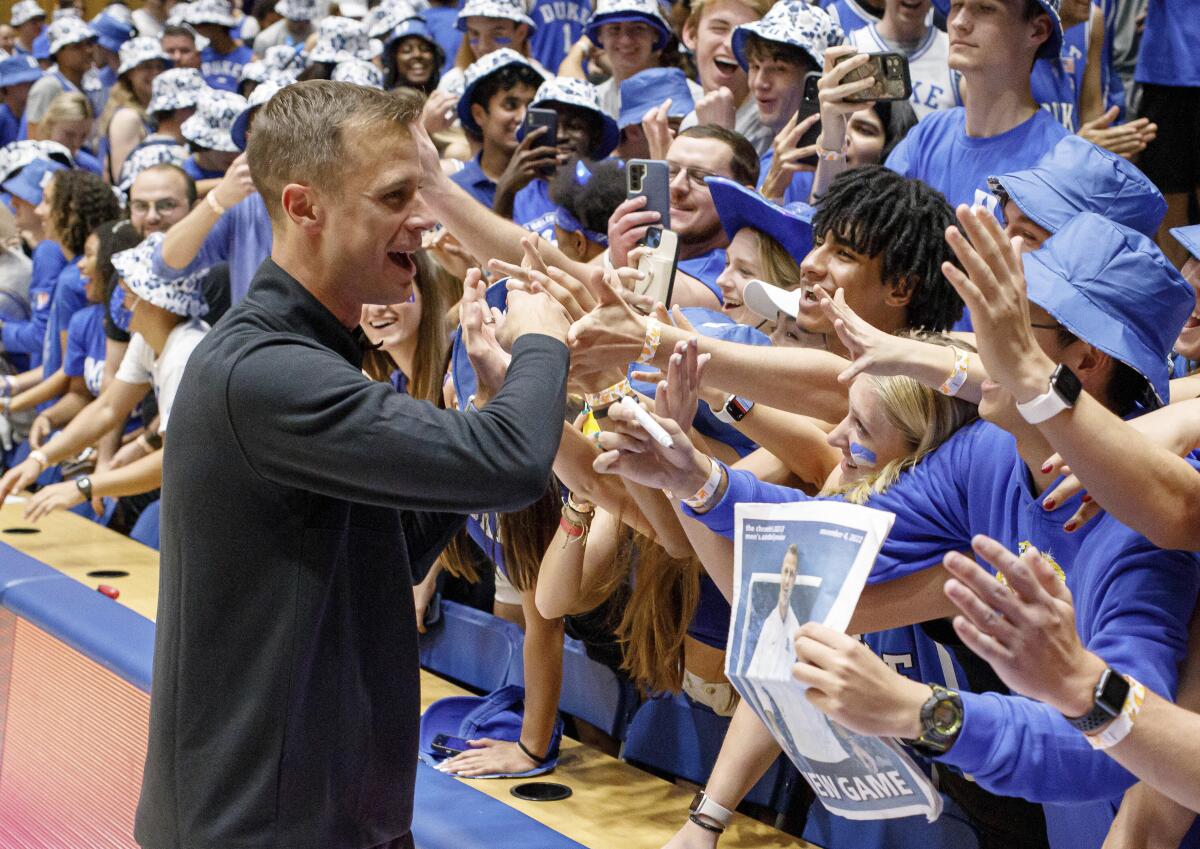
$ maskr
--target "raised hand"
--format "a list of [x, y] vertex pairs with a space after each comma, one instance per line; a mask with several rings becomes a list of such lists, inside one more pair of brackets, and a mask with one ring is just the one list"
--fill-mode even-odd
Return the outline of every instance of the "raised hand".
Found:
[[1147, 147], [1157, 134], [1157, 125], [1145, 118], [1141, 118], [1122, 124], [1113, 125], [1119, 114], [1119, 108], [1114, 106], [1094, 120], [1083, 123], [1078, 132], [1081, 137], [1122, 157], [1131, 159]]
[[244, 151], [233, 162], [221, 180], [211, 191], [219, 205], [227, 210], [255, 192], [256, 188], [251, 177], [247, 155]]
[[656, 210], [645, 210], [648, 199], [643, 195], [628, 199], [619, 204], [610, 217], [608, 225], [609, 253], [611, 264], [617, 268], [629, 265], [629, 254], [645, 236], [648, 227], [658, 223], [662, 217]]
[[[649, 413], [667, 433], [673, 443], [669, 448], [656, 441], [637, 421], [634, 413], [623, 404], [615, 404], [609, 408], [608, 419], [614, 427], [599, 434], [599, 445], [602, 451], [593, 462], [594, 471], [603, 474], [616, 474], [636, 483], [653, 488], [670, 490], [684, 499], [699, 490], [707, 482], [712, 466], [708, 457], [696, 450], [686, 433], [673, 419]], [[659, 391], [663, 391], [664, 384], [660, 384]]]
[[74, 481], [64, 481], [44, 487], [31, 497], [24, 513], [25, 518], [31, 522], [35, 522], [52, 511], [60, 509], [68, 509], [84, 502], [84, 496], [77, 486]]
[[774, 153], [770, 167], [759, 191], [766, 198], [780, 202], [796, 174], [805, 170], [814, 170], [815, 166], [802, 161], [816, 155], [816, 145], [798, 146], [800, 140], [807, 131], [821, 119], [819, 112], [797, 122], [798, 115], [793, 115], [772, 143]]
[[498, 342], [496, 331], [506, 323], [506, 316], [498, 310], [489, 307], [486, 301], [486, 288], [477, 269], [472, 269], [464, 283], [464, 294], [459, 306], [459, 315], [464, 344], [468, 357], [477, 376], [477, 389], [476, 402], [480, 406], [497, 393], [504, 382], [511, 356]]
[[0, 480], [0, 505], [10, 495], [26, 489], [35, 482], [42, 472], [42, 467], [33, 458], [26, 458], [25, 460], [8, 470]]
[[610, 280], [602, 278], [594, 281], [597, 285], [593, 292], [596, 302], [591, 311], [573, 322], [567, 336], [574, 358], [589, 359], [605, 368], [622, 367], [639, 356], [645, 338], [647, 318], [633, 309]]
[[844, 289], [838, 288], [832, 297], [822, 288], [816, 286], [815, 291], [822, 311], [831, 322], [853, 362], [838, 376], [841, 383], [848, 384], [861, 373], [883, 376], [903, 375], [907, 373], [906, 366], [912, 359], [913, 346], [919, 346], [923, 343], [888, 334], [865, 321], [846, 304]]
[[[869, 61], [867, 54], [858, 54], [853, 46], [845, 44], [829, 48], [825, 51], [823, 72], [818, 84], [818, 96], [822, 126], [822, 132], [817, 144], [825, 150], [840, 151], [844, 143], [846, 128], [846, 116], [872, 106], [872, 102], [848, 102], [846, 97], [869, 89], [874, 83], [873, 77], [847, 82], [842, 82], [849, 72], [862, 67]], [[836, 59], [848, 55], [853, 57], [835, 65]]]
[[715, 90], [704, 94], [695, 104], [698, 124], [715, 124], [730, 130], [734, 130], [736, 119], [736, 106], [734, 102], [733, 94], [729, 88], [722, 86]]
[[427, 133], [431, 135], [446, 131], [452, 126], [455, 119], [455, 108], [459, 96], [447, 91], [434, 91], [426, 101], [422, 109], [421, 123]]
[[640, 123], [647, 140], [651, 159], [661, 160], [665, 158], [674, 136], [669, 123], [669, 111], [672, 101], [669, 97], [663, 103], [647, 112]]
[[698, 353], [697, 340], [693, 338], [678, 343], [669, 360], [666, 381], [658, 383], [656, 395], [656, 411], [664, 417], [672, 419], [685, 432], [691, 429], [697, 411], [703, 374], [711, 355]]

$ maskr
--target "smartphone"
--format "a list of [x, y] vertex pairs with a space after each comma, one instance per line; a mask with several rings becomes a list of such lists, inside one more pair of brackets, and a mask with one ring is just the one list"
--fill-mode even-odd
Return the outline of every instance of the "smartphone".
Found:
[[430, 745], [434, 753], [443, 757], [451, 757], [465, 751], [471, 748], [466, 739], [445, 734], [437, 734]]
[[[660, 160], [631, 159], [627, 164], [626, 170], [627, 190], [627, 198], [642, 196], [647, 198], [645, 209], [659, 212], [661, 217], [658, 227], [664, 230], [670, 230], [670, 176], [667, 162]], [[643, 239], [642, 244], [648, 243]]]
[[531, 132], [540, 127], [545, 127], [547, 131], [538, 138], [537, 144], [539, 146], [557, 147], [557, 114], [553, 109], [535, 108], [529, 108], [527, 110], [520, 137], [522, 139]]
[[[846, 102], [867, 102], [905, 100], [911, 96], [912, 90], [908, 61], [906, 57], [898, 53], [887, 52], [866, 54], [870, 57], [866, 64], [850, 72], [841, 81], [846, 83], [871, 77], [876, 81], [870, 88], [845, 98]], [[835, 64], [845, 60], [856, 54], [851, 54], [838, 58]]]
[[[818, 84], [821, 76], [821, 72], [813, 72], [806, 75], [803, 87], [803, 99], [797, 114], [797, 124], [820, 111]], [[814, 145], [821, 133], [821, 123], [819, 120], [803, 133], [797, 143], [798, 148]], [[801, 164], [815, 166], [818, 161], [818, 155], [814, 154], [799, 161]]]
[[658, 227], [649, 227], [644, 242], [650, 250], [641, 257], [638, 268], [646, 276], [634, 286], [637, 293], [649, 296], [656, 302], [660, 302], [670, 308], [679, 250], [678, 235], [671, 230]]

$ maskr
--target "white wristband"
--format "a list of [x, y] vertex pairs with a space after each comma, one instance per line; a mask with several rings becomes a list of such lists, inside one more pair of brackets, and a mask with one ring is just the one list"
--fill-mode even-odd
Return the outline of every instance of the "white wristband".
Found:
[[690, 497], [681, 499], [682, 503], [695, 511], [707, 507], [717, 491], [722, 477], [722, 465], [710, 457], [710, 474], [705, 483]]
[[1131, 684], [1120, 714], [1100, 732], [1094, 735], [1085, 735], [1085, 739], [1094, 749], [1105, 750], [1117, 745], [1132, 731], [1134, 723], [1145, 699], [1145, 687], [1130, 676], [1123, 676]]
[[215, 190], [214, 190], [205, 195], [205, 201], [213, 212], [218, 216], [222, 216], [226, 212], [226, 208], [219, 203], [215, 196]]

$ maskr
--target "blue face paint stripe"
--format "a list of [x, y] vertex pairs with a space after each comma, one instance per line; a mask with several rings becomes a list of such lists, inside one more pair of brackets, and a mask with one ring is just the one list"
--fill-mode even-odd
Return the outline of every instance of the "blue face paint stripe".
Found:
[[877, 464], [877, 455], [867, 447], [855, 442], [850, 442], [850, 455], [856, 465], [872, 467]]

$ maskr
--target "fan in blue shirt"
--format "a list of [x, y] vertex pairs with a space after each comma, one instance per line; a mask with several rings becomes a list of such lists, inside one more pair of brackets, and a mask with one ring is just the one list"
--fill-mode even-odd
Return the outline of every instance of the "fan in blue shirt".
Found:
[[537, 25], [530, 37], [530, 53], [544, 68], [553, 70], [559, 67], [570, 49], [580, 37], [592, 14], [592, 4], [586, 0], [537, 0], [532, 5], [530, 16]]

